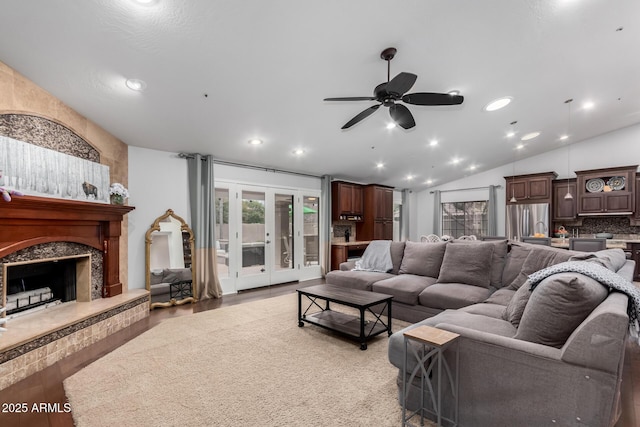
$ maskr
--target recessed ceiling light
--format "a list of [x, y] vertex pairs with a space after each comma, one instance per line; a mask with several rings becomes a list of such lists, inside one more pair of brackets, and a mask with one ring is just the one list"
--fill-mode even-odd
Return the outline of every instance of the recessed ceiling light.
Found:
[[449, 95], [454, 96], [458, 96], [460, 93], [460, 91], [458, 90], [452, 90], [448, 92]]
[[583, 109], [588, 110], [593, 108], [595, 104], [589, 100], [582, 105]]
[[524, 148], [526, 146], [523, 144], [518, 144], [515, 148], [519, 150]]
[[438, 145], [438, 141], [434, 139], [430, 141], [429, 145], [433, 147], [434, 146]]
[[259, 145], [263, 144], [263, 141], [261, 139], [253, 138], [255, 139], [251, 139], [247, 142], [251, 145]]
[[451, 161], [452, 164], [456, 164], [460, 163], [461, 159], [457, 158], [453, 158]]
[[532, 132], [522, 136], [521, 139], [523, 141], [527, 141], [535, 138], [539, 136], [540, 134], [540, 132]]
[[430, 179], [426, 181], [426, 185], [427, 184], [429, 185], [433, 183], [433, 180]]
[[393, 129], [396, 127], [396, 123], [393, 123], [391, 122], [387, 124], [386, 127], [388, 130]]
[[379, 170], [380, 169], [384, 167], [384, 163], [380, 162], [376, 164], [376, 166]]
[[559, 140], [563, 141], [568, 139], [569, 137], [569, 135], [565, 135], [567, 134], [560, 136]]
[[406, 179], [409, 180], [413, 180], [415, 177], [412, 175], [407, 175]]
[[135, 91], [142, 91], [146, 88], [146, 84], [144, 81], [137, 79], [127, 79], [125, 83], [128, 88]]
[[511, 138], [515, 136], [515, 132], [513, 131], [508, 132], [506, 135], [508, 138]]
[[498, 110], [505, 107], [511, 102], [513, 98], [511, 97], [502, 97], [491, 102], [484, 107], [484, 110], [489, 112]]
[[478, 167], [475, 165], [470, 165], [469, 168], [469, 170], [474, 170]]
[[294, 149], [294, 154], [299, 156], [303, 154], [304, 154], [305, 151], [302, 149], [296, 149], [295, 151]]
[[134, 0], [135, 2], [140, 4], [147, 5], [154, 2], [156, 0]]

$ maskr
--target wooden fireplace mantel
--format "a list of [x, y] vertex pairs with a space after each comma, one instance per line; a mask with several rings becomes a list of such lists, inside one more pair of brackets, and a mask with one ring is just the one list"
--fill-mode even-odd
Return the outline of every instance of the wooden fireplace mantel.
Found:
[[123, 217], [135, 207], [32, 196], [13, 197], [11, 202], [0, 201], [0, 259], [16, 251], [38, 244], [54, 242], [73, 242], [87, 245], [102, 251], [104, 272], [103, 297], [111, 297], [122, 293], [122, 284], [119, 277], [119, 242]]

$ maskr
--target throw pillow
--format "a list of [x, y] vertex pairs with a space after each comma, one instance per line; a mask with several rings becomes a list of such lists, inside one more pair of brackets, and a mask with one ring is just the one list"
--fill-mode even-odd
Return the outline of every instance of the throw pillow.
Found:
[[608, 288], [591, 278], [579, 273], [559, 273], [548, 277], [541, 281], [531, 293], [529, 300], [524, 309], [517, 332], [514, 338], [559, 348], [563, 346], [570, 335], [586, 318], [608, 295]]
[[583, 260], [596, 263], [614, 272], [616, 272], [622, 268], [626, 262], [626, 255], [622, 249], [608, 249], [590, 253], [574, 254], [568, 261], [574, 261]]
[[[530, 252], [530, 247], [521, 245], [516, 242], [511, 242], [509, 245], [509, 252], [507, 256], [502, 276], [502, 284], [505, 286], [509, 286], [518, 276], [526, 259]], [[509, 288], [515, 291], [517, 288]]]
[[507, 239], [505, 239], [501, 240], [487, 241], [485, 242], [477, 240], [454, 240], [449, 243], [452, 244], [490, 244], [494, 245], [494, 248], [491, 261], [491, 274], [490, 285], [497, 289], [502, 288], [503, 284], [502, 281], [502, 277], [505, 266], [508, 249]]
[[490, 242], [481, 242], [468, 244], [458, 243], [454, 243], [447, 245], [438, 278], [437, 283], [460, 283], [489, 288], [491, 281], [491, 263], [495, 245]]
[[507, 305], [503, 319], [509, 321], [514, 327], [518, 328], [524, 311], [531, 294], [529, 283], [526, 283], [517, 290]]
[[432, 277], [438, 277], [447, 243], [446, 242], [426, 243], [411, 242], [407, 241], [405, 245], [403, 258], [399, 270], [399, 274], [411, 274]]

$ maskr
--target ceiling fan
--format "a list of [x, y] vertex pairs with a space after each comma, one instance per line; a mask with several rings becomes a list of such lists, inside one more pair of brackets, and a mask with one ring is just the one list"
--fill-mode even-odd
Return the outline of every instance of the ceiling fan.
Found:
[[432, 93], [422, 92], [405, 94], [413, 85], [418, 77], [414, 74], [402, 72], [390, 80], [390, 62], [395, 56], [397, 49], [391, 47], [381, 51], [381, 58], [387, 61], [387, 82], [379, 84], [374, 90], [374, 97], [351, 97], [325, 98], [324, 101], [376, 101], [380, 103], [370, 107], [361, 112], [345, 124], [341, 129], [347, 129], [374, 113], [381, 106], [388, 107], [391, 117], [395, 123], [405, 129], [409, 129], [415, 127], [415, 121], [409, 109], [404, 105], [396, 103], [400, 101], [408, 104], [433, 106], [440, 105], [457, 105], [463, 102], [464, 96], [445, 93]]

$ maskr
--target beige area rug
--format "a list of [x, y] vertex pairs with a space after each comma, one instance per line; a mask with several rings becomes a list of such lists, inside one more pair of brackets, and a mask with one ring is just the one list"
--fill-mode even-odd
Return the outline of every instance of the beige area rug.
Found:
[[[397, 370], [387, 360], [388, 335], [383, 334], [370, 341], [367, 351], [361, 351], [358, 344], [313, 325], [297, 326], [297, 295], [292, 294], [166, 320], [65, 380], [64, 385], [77, 427], [113, 426], [401, 426], [401, 408], [398, 403], [396, 382]], [[394, 320], [393, 331], [401, 329], [406, 323]]]

